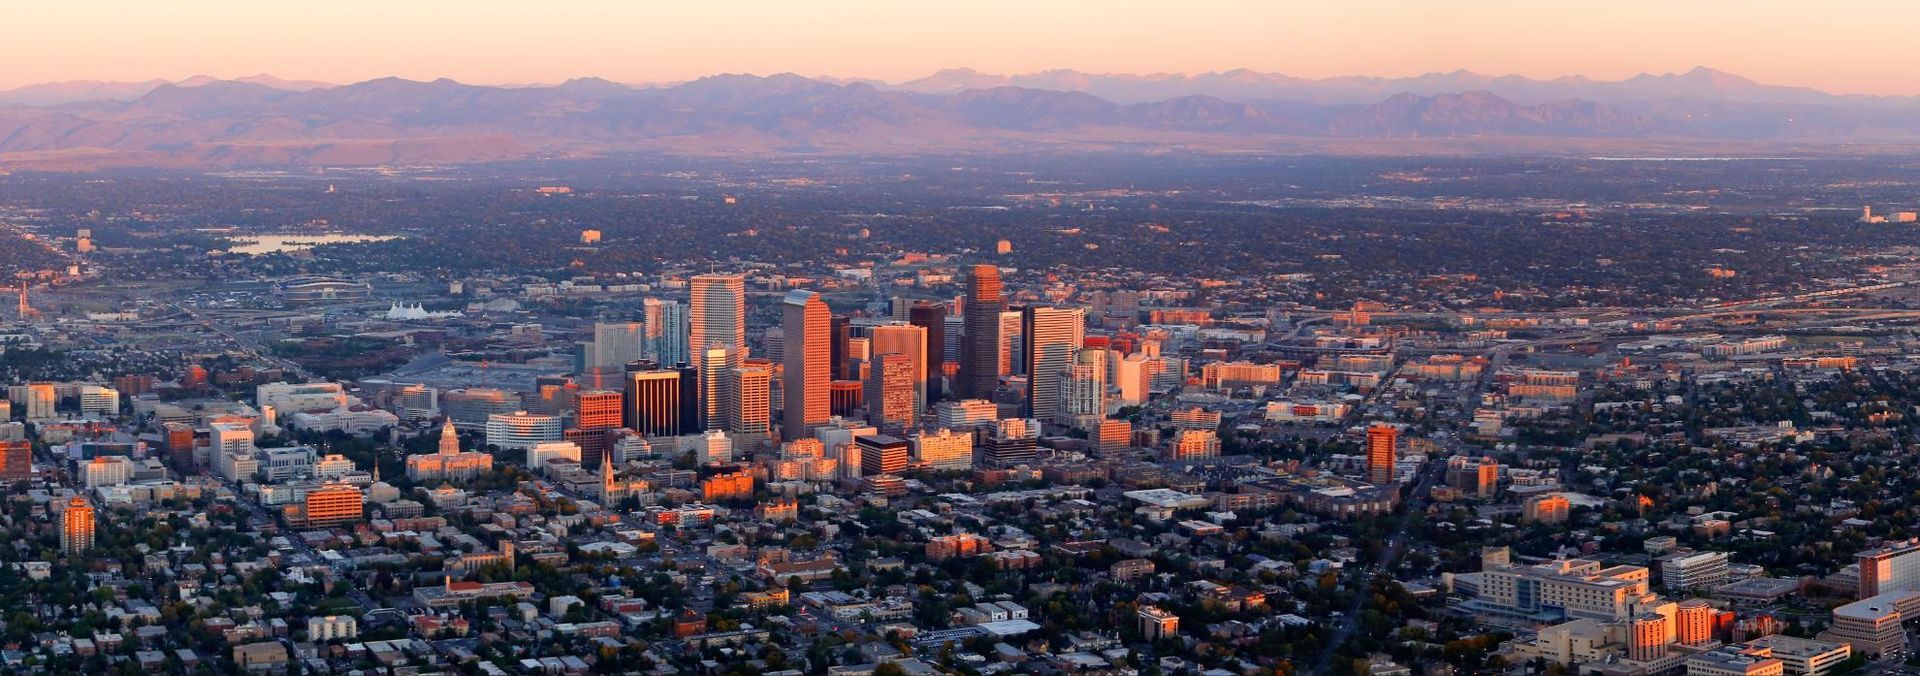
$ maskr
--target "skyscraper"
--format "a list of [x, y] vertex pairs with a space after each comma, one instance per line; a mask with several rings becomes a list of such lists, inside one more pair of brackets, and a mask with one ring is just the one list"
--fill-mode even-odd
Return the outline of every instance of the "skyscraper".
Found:
[[690, 344], [695, 351], [692, 363], [696, 367], [701, 365], [705, 350], [716, 344], [739, 351], [745, 351], [745, 316], [744, 279], [743, 275], [706, 274], [691, 277], [691, 309]]
[[740, 349], [715, 343], [703, 346], [699, 363], [699, 375], [701, 424], [704, 429], [722, 429], [726, 427], [733, 404], [729, 387], [733, 370], [739, 366], [742, 356]]
[[596, 465], [609, 450], [612, 442], [610, 432], [620, 427], [623, 419], [624, 397], [622, 392], [613, 390], [589, 390], [576, 393], [573, 398], [574, 429], [567, 431], [566, 438], [582, 448], [582, 464], [586, 466]]
[[831, 331], [831, 360], [830, 373], [834, 379], [850, 379], [847, 369], [848, 355], [848, 341], [851, 335], [850, 319], [844, 315], [833, 315], [830, 321]]
[[928, 361], [927, 330], [920, 326], [897, 322], [871, 328], [870, 332], [871, 350], [876, 355], [897, 354], [905, 363], [911, 377], [914, 410], [924, 410], [927, 403]]
[[831, 314], [826, 304], [817, 293], [801, 290], [789, 291], [783, 301], [783, 328], [787, 337], [783, 358], [783, 438], [796, 438], [810, 433], [814, 427], [830, 418], [831, 348]]
[[75, 495], [69, 501], [62, 517], [61, 548], [63, 553], [72, 554], [83, 552], [93, 547], [95, 540], [95, 516], [93, 508], [82, 496]]
[[639, 322], [595, 322], [593, 348], [585, 366], [589, 368], [618, 368], [629, 362], [641, 359], [644, 352], [643, 346], [646, 332], [644, 324]]
[[1108, 352], [1100, 349], [1082, 349], [1075, 352], [1074, 363], [1060, 373], [1061, 404], [1063, 417], [1084, 429], [1096, 426], [1099, 419], [1104, 418], [1106, 411], [1106, 381]]
[[894, 352], [884, 352], [875, 356], [874, 362], [869, 370], [864, 400], [869, 413], [869, 422], [886, 434], [901, 435], [913, 425], [917, 409], [915, 405], [913, 360], [906, 355]]
[[925, 331], [925, 364], [923, 368], [927, 401], [935, 401], [944, 397], [945, 393], [942, 387], [945, 360], [946, 310], [944, 305], [923, 301], [915, 303], [909, 311], [909, 322]]
[[1022, 336], [1025, 340], [1024, 362], [1028, 380], [1028, 405], [1031, 418], [1058, 423], [1066, 418], [1062, 400], [1060, 375], [1073, 365], [1075, 355], [1084, 341], [1084, 310], [1079, 308], [1068, 309], [1042, 306], [1025, 308], [1022, 313]]
[[1367, 475], [1369, 483], [1375, 485], [1391, 485], [1394, 480], [1394, 470], [1397, 457], [1396, 453], [1398, 429], [1387, 425], [1374, 425], [1367, 429]]
[[729, 410], [727, 431], [738, 437], [757, 439], [766, 439], [770, 434], [771, 381], [774, 368], [772, 362], [763, 360], [748, 360], [733, 370], [730, 386], [732, 405]]
[[989, 398], [998, 385], [1001, 341], [999, 315], [1005, 309], [999, 270], [996, 265], [973, 265], [968, 283], [963, 315], [958, 392], [961, 397], [976, 398]]
[[691, 363], [692, 358], [690, 344], [691, 319], [688, 306], [674, 301], [647, 299], [643, 306], [648, 344], [643, 357], [665, 367], [671, 367]]
[[682, 426], [681, 371], [667, 369], [631, 370], [626, 375], [626, 384], [624, 396], [626, 426], [647, 437], [676, 436], [693, 431]]

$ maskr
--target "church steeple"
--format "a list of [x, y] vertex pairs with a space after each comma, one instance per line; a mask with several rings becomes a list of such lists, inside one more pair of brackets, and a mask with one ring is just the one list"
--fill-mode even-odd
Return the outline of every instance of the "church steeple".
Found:
[[614, 466], [611, 459], [611, 452], [603, 452], [601, 472], [603, 484], [601, 498], [602, 502], [612, 502], [616, 489], [616, 484]]

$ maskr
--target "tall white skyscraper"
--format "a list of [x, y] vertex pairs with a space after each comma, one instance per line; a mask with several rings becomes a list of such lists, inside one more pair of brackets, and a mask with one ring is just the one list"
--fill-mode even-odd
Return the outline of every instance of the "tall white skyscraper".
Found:
[[783, 298], [783, 316], [784, 344], [782, 384], [783, 410], [783, 438], [796, 438], [810, 433], [813, 428], [827, 421], [831, 414], [831, 313], [818, 293], [794, 289]]
[[715, 343], [743, 353], [745, 346], [745, 316], [744, 275], [705, 274], [691, 277], [691, 314], [690, 343], [696, 351], [692, 365], [699, 367], [705, 351]]
[[725, 429], [735, 406], [735, 399], [731, 390], [732, 372], [740, 366], [742, 356], [740, 350], [715, 343], [703, 349], [698, 372], [700, 393], [699, 403], [704, 429]]
[[644, 353], [645, 333], [645, 324], [640, 322], [596, 322], [594, 326], [593, 350], [587, 364], [588, 368], [618, 368], [630, 362], [641, 359]]
[[1027, 307], [1022, 313], [1022, 333], [1028, 386], [1028, 406], [1033, 418], [1045, 421], [1064, 421], [1065, 413], [1062, 403], [1060, 374], [1074, 364], [1074, 354], [1081, 349], [1084, 341], [1084, 308]]
[[1074, 363], [1059, 374], [1061, 381], [1061, 403], [1063, 416], [1077, 426], [1093, 425], [1106, 414], [1108, 351], [1101, 349], [1081, 349], [1076, 352]]
[[655, 340], [655, 350], [654, 359], [661, 367], [671, 367], [692, 363], [691, 342], [691, 315], [689, 306], [676, 302], [668, 301], [662, 303], [659, 310], [660, 330]]

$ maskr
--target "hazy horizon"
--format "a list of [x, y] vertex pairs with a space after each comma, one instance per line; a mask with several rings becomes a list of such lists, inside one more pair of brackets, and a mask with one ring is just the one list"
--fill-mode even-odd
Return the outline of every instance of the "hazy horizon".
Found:
[[1584, 7], [1499, 0], [1424, 5], [1360, 2], [1331, 7], [1226, 0], [1194, 7], [1145, 2], [1063, 2], [1040, 5], [993, 0], [962, 5], [874, 4], [845, 0], [771, 4], [730, 0], [688, 6], [589, 1], [561, 7], [438, 0], [393, 4], [353, 0], [315, 5], [210, 2], [154, 4], [96, 0], [15, 8], [0, 44], [0, 89], [68, 81], [175, 81], [201, 75], [228, 79], [258, 74], [342, 84], [386, 77], [495, 85], [555, 83], [579, 76], [634, 84], [678, 82], [721, 73], [780, 74], [901, 82], [959, 66], [1001, 75], [1064, 69], [1114, 74], [1199, 73], [1244, 69], [1315, 79], [1343, 76], [1406, 77], [1459, 70], [1542, 79], [1572, 76], [1614, 81], [1642, 73], [1682, 73], [1701, 65], [1774, 85], [1805, 86], [1837, 94], [1920, 95], [1920, 59], [1875, 40], [1863, 27], [1905, 25], [1920, 19], [1920, 5], [1884, 1], [1832, 6], [1779, 2], [1670, 4], [1638, 0]]

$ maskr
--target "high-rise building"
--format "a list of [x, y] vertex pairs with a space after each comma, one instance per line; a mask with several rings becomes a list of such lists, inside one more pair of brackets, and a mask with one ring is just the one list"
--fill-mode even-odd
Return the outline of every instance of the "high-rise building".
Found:
[[743, 354], [739, 349], [718, 344], [710, 344], [702, 348], [702, 356], [699, 362], [700, 412], [702, 429], [724, 429], [734, 406], [729, 388], [733, 371], [739, 367]]
[[830, 372], [835, 380], [850, 379], [847, 374], [848, 362], [848, 341], [851, 336], [851, 325], [848, 316], [835, 314], [830, 318]]
[[783, 325], [786, 335], [782, 388], [784, 408], [782, 422], [784, 438], [797, 438], [809, 433], [815, 427], [827, 421], [831, 414], [830, 386], [831, 336], [831, 315], [826, 304], [817, 293], [801, 290], [789, 291], [783, 301]]
[[360, 522], [364, 517], [364, 499], [360, 489], [350, 484], [342, 483], [329, 483], [307, 492], [304, 501], [304, 512], [307, 528], [329, 528]]
[[910, 455], [907, 441], [890, 435], [879, 434], [858, 436], [853, 440], [860, 452], [861, 458], [860, 465], [863, 476], [882, 474], [897, 474], [905, 470], [908, 466]]
[[845, 417], [854, 415], [856, 410], [864, 407], [864, 389], [865, 385], [862, 381], [850, 380], [835, 380], [830, 383], [831, 391], [831, 402], [830, 409], [833, 416]]
[[1888, 592], [1920, 590], [1920, 539], [1910, 539], [1859, 552], [1855, 557], [1859, 565], [1858, 598], [1864, 599]]
[[[15, 481], [31, 478], [32, 473], [32, 451], [31, 442], [24, 440], [0, 440], [0, 480]], [[191, 458], [191, 449], [187, 453]]]
[[767, 439], [771, 432], [770, 411], [773, 364], [765, 360], [746, 360], [741, 366], [733, 370], [729, 389], [733, 403], [729, 411], [727, 431], [738, 438]]
[[62, 516], [61, 545], [62, 552], [68, 554], [77, 554], [92, 548], [95, 541], [95, 516], [93, 507], [81, 496], [75, 495], [68, 502]]
[[1075, 352], [1074, 363], [1060, 373], [1060, 390], [1062, 418], [1083, 429], [1094, 427], [1106, 414], [1108, 351], [1097, 349], [1082, 349]]
[[998, 368], [1002, 376], [1024, 375], [1026, 364], [1024, 360], [1023, 311], [1016, 309], [1010, 309], [1000, 312], [998, 343]]
[[49, 382], [35, 382], [27, 384], [27, 397], [25, 403], [25, 418], [30, 421], [57, 419], [56, 405], [58, 397], [55, 383]]
[[869, 422], [888, 434], [899, 435], [914, 425], [915, 409], [913, 360], [909, 356], [898, 353], [886, 352], [877, 355], [869, 370], [864, 399], [869, 415]]
[[909, 309], [909, 323], [923, 330], [925, 363], [922, 368], [924, 372], [926, 402], [946, 397], [942, 387], [946, 352], [946, 309], [944, 305], [920, 300]]
[[573, 394], [573, 408], [574, 428], [570, 430], [572, 439], [582, 447], [582, 465], [595, 466], [609, 449], [612, 441], [610, 432], [623, 426], [624, 394], [617, 390], [585, 390]]
[[1022, 313], [1022, 336], [1025, 342], [1024, 362], [1028, 385], [1027, 405], [1031, 417], [1045, 421], [1063, 422], [1066, 416], [1061, 395], [1061, 374], [1074, 364], [1075, 353], [1080, 350], [1085, 338], [1084, 310], [1079, 308], [1069, 309], [1043, 306], [1025, 308]]
[[1704, 599], [1694, 598], [1677, 603], [1674, 619], [1677, 643], [1687, 646], [1700, 646], [1712, 640], [1713, 618], [1716, 612], [1711, 603]]
[[627, 372], [623, 401], [625, 408], [623, 417], [625, 426], [646, 437], [673, 437], [695, 430], [682, 426], [682, 371], [666, 369], [645, 369]]
[[1675, 552], [1659, 558], [1662, 584], [1671, 591], [1712, 589], [1727, 582], [1729, 555], [1725, 552], [1704, 552]]
[[869, 333], [873, 355], [896, 354], [907, 364], [913, 395], [913, 407], [915, 411], [924, 410], [928, 400], [927, 390], [928, 376], [928, 331], [920, 326], [903, 323], [894, 323], [873, 327]]
[[587, 364], [588, 368], [619, 368], [630, 362], [641, 359], [645, 353], [646, 325], [641, 322], [595, 322], [594, 328], [593, 351]]
[[80, 411], [84, 414], [91, 414], [107, 416], [118, 415], [120, 408], [120, 393], [111, 388], [97, 385], [84, 385], [77, 389]]
[[1394, 480], [1394, 472], [1397, 459], [1397, 451], [1398, 429], [1387, 425], [1375, 425], [1368, 428], [1366, 437], [1367, 479], [1370, 484], [1382, 486], [1392, 484]]
[[1000, 373], [1000, 315], [1004, 308], [1000, 274], [997, 265], [973, 265], [968, 283], [963, 313], [958, 390], [959, 396], [985, 399], [990, 397], [997, 387]]
[[950, 429], [941, 429], [937, 431], [924, 431], [913, 434], [909, 439], [914, 462], [928, 469], [938, 471], [963, 471], [972, 469], [974, 464], [973, 453], [973, 433], [969, 431], [956, 432]]
[[643, 357], [666, 368], [691, 363], [691, 314], [687, 305], [675, 301], [648, 299], [643, 302], [643, 313], [647, 342], [643, 347]]
[[[192, 472], [195, 468], [194, 456], [195, 436], [193, 427], [183, 422], [167, 422], [162, 425], [165, 447], [169, 460], [177, 471], [184, 474]], [[4, 449], [4, 443], [0, 443], [0, 449]], [[0, 476], [4, 476], [4, 470], [0, 470]]]
[[1000, 418], [997, 405], [987, 399], [963, 399], [961, 400], [942, 402], [933, 407], [935, 422], [939, 427], [958, 430], [973, 430], [984, 424], [992, 423]]
[[487, 442], [502, 449], [524, 449], [543, 442], [559, 441], [563, 439], [563, 429], [560, 419], [556, 416], [533, 414], [522, 411], [511, 414], [495, 414], [490, 416], [486, 428]]
[[1668, 617], [1652, 612], [1645, 612], [1631, 618], [1629, 622], [1629, 640], [1627, 648], [1628, 659], [1643, 662], [1658, 660], [1666, 656], [1670, 626]]
[[1037, 442], [1040, 430], [1038, 421], [1020, 418], [1009, 418], [996, 421], [985, 433], [986, 437], [981, 445], [984, 450], [983, 460], [990, 465], [1004, 467], [1035, 462], [1038, 458]]
[[691, 321], [689, 342], [695, 351], [693, 365], [697, 367], [701, 365], [706, 350], [716, 344], [742, 353], [745, 348], [745, 314], [744, 275], [705, 274], [692, 277], [690, 281], [691, 293], [690, 311]]

